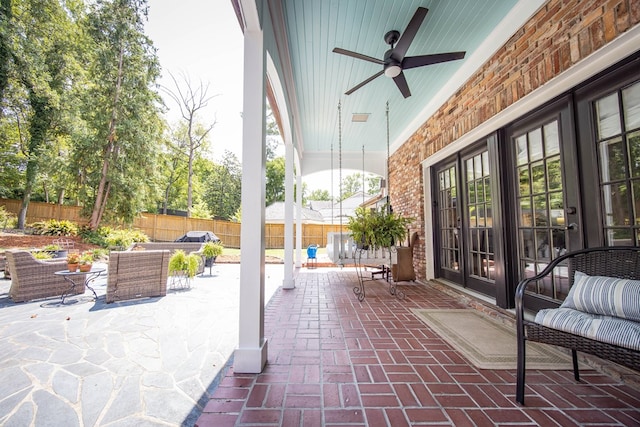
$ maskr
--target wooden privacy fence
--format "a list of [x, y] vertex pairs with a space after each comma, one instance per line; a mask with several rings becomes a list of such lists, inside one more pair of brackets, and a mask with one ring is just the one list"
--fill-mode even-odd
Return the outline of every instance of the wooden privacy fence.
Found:
[[[226, 247], [233, 248], [240, 248], [240, 236], [241, 224], [228, 221], [194, 218], [147, 213], [141, 213], [133, 222], [132, 227], [142, 230], [152, 241], [173, 241], [187, 232], [196, 230], [211, 231], [218, 236]], [[78, 224], [86, 223], [86, 219], [80, 216], [81, 207], [30, 201], [26, 220], [27, 224], [51, 219], [62, 220], [68, 220]], [[314, 243], [323, 247], [327, 244], [327, 233], [340, 231], [341, 226], [333, 224], [302, 224], [302, 248]], [[279, 249], [284, 247], [284, 224], [274, 224], [265, 224], [265, 248], [270, 249]], [[19, 214], [20, 200], [0, 199], [0, 206], [4, 206], [9, 213]], [[296, 228], [294, 224], [293, 229], [294, 240], [296, 235]], [[348, 233], [348, 228], [343, 226], [343, 232]], [[113, 226], [122, 226], [118, 224], [107, 224]]]

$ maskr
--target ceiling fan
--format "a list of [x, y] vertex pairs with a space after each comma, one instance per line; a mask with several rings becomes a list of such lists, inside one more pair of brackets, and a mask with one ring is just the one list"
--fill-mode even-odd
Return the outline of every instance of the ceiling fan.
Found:
[[456, 60], [464, 58], [466, 52], [454, 52], [405, 57], [406, 53], [428, 12], [426, 8], [418, 7], [402, 35], [396, 30], [391, 30], [384, 35], [384, 41], [392, 47], [385, 52], [383, 60], [340, 48], [334, 48], [332, 52], [383, 65], [383, 69], [347, 91], [345, 95], [349, 95], [383, 74], [393, 79], [405, 99], [411, 95], [403, 70]]

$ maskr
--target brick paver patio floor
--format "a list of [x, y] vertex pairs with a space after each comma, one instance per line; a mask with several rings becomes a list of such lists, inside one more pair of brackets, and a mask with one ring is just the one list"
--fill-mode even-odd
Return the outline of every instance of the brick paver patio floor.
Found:
[[261, 375], [235, 374], [232, 367], [227, 370], [198, 420], [197, 426], [400, 426], [417, 425], [486, 426], [490, 425], [545, 426], [640, 426], [640, 391], [592, 369], [581, 370], [581, 383], [575, 383], [571, 371], [527, 370], [526, 408], [515, 403], [515, 370], [481, 370], [476, 368], [411, 313], [411, 308], [465, 308], [464, 299], [458, 299], [430, 285], [408, 284], [400, 286], [407, 296], [401, 301], [389, 294], [386, 284], [382, 280], [366, 283], [366, 299], [359, 303], [352, 290], [358, 279], [353, 270], [318, 270], [313, 271], [301, 270], [293, 290], [278, 290], [265, 311], [265, 335], [268, 340], [268, 363]]

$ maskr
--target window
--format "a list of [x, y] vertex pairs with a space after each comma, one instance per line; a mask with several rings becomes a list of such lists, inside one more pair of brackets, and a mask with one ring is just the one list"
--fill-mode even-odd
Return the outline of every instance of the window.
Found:
[[606, 246], [638, 245], [640, 241], [640, 81], [600, 98], [594, 102], [594, 114], [596, 121], [596, 139], [599, 162], [599, 179], [601, 192], [604, 235]]

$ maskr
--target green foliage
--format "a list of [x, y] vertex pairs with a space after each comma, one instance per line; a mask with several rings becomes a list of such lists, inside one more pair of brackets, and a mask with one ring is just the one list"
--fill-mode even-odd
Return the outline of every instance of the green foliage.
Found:
[[187, 254], [182, 250], [176, 250], [170, 258], [168, 270], [169, 270], [169, 274], [181, 273], [185, 273], [190, 278], [194, 277], [197, 273], [200, 261], [200, 257], [194, 253]]
[[415, 219], [402, 217], [393, 212], [389, 212], [388, 205], [377, 209], [372, 209], [361, 207], [357, 208], [355, 212], [355, 216], [349, 218], [348, 226], [355, 241], [365, 247], [388, 247], [399, 243], [405, 239], [407, 234], [407, 228]]
[[105, 238], [114, 230], [110, 227], [104, 226], [99, 227], [97, 230], [92, 230], [88, 225], [80, 226], [79, 234], [84, 242], [91, 244], [97, 245], [105, 248], [109, 246], [107, 245]]
[[223, 252], [224, 247], [223, 247], [222, 243], [216, 242], [206, 242], [203, 246], [202, 250], [202, 254], [207, 258], [214, 258], [221, 255]]
[[204, 203], [201, 202], [194, 205], [191, 211], [191, 216], [192, 218], [196, 218], [211, 219], [212, 217], [211, 213], [207, 207]]
[[285, 174], [285, 157], [278, 157], [266, 163], [266, 183], [265, 204], [268, 206], [278, 201], [284, 201], [285, 193], [284, 195], [285, 188], [284, 184]]
[[231, 220], [240, 207], [241, 197], [241, 165], [237, 157], [231, 151], [225, 151], [221, 164], [213, 164], [207, 176], [203, 177], [204, 185], [204, 191], [203, 198], [206, 202], [210, 212], [212, 212], [214, 217], [227, 220]]
[[120, 229], [116, 230], [112, 230], [104, 239], [106, 247], [113, 249], [122, 250], [126, 249], [134, 243], [139, 242], [145, 242], [149, 241], [148, 236], [142, 232], [138, 230], [129, 229], [123, 230]]
[[12, 213], [7, 211], [4, 206], [0, 206], [0, 228], [5, 229], [14, 228], [17, 224], [17, 216]]
[[56, 236], [74, 236], [78, 234], [78, 226], [72, 222], [67, 220], [59, 220], [52, 219], [46, 221], [38, 222], [31, 225], [34, 231], [34, 234]]
[[61, 250], [61, 248], [59, 245], [55, 244], [51, 244], [44, 246], [42, 250], [45, 251], [50, 251], [52, 252]]
[[307, 198], [308, 200], [317, 201], [330, 201], [331, 199], [330, 195], [328, 190], [326, 190], [316, 189], [311, 192]]
[[53, 257], [53, 255], [45, 251], [32, 251], [31, 253], [34, 258], [40, 260], [45, 260], [52, 259]]

